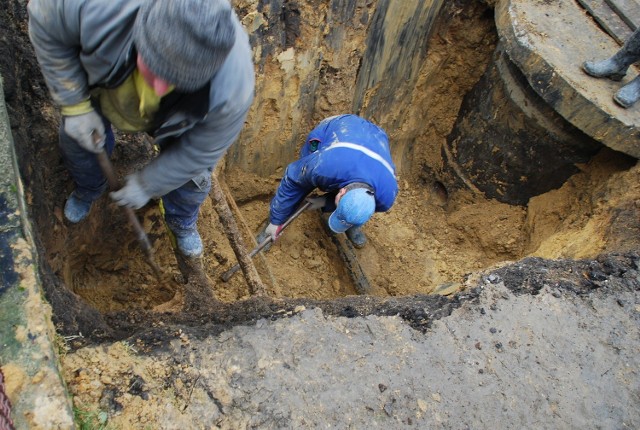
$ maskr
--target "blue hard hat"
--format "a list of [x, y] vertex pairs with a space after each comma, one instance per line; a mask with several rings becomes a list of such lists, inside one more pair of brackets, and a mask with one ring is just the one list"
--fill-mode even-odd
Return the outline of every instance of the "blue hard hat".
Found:
[[340, 199], [337, 208], [329, 217], [328, 224], [331, 230], [336, 233], [342, 233], [354, 226], [360, 226], [368, 221], [375, 211], [375, 199], [372, 192], [364, 188], [357, 188], [346, 192]]

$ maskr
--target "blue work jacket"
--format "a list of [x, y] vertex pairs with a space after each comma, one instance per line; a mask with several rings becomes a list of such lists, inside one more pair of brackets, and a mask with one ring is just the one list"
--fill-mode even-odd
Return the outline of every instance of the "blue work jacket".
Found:
[[376, 212], [384, 212], [390, 209], [394, 202], [398, 192], [398, 187], [387, 135], [381, 128], [366, 120], [355, 115], [342, 115], [324, 119], [309, 134], [300, 152], [300, 158], [288, 166], [270, 206], [270, 222], [276, 225], [282, 225], [305, 197], [316, 188], [326, 193], [334, 193], [350, 183], [359, 182], [368, 184], [373, 190], [376, 203]]

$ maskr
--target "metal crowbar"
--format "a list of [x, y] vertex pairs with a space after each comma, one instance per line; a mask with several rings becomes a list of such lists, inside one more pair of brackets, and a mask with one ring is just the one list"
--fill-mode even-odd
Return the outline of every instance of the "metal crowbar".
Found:
[[[290, 216], [283, 224], [281, 230], [281, 234], [289, 224], [303, 212], [313, 204], [307, 200], [303, 205], [298, 208], [295, 213]], [[251, 258], [257, 254], [269, 244], [273, 241], [272, 236], [269, 236], [264, 240], [247, 255]], [[226, 283], [241, 267], [239, 262], [232, 267], [221, 275], [221, 279]]]
[[[147, 262], [152, 269], [157, 279], [161, 281], [161, 270], [155, 260], [152, 246], [143, 227], [132, 209], [128, 207], [122, 207], [137, 237], [139, 243], [145, 255]], [[106, 151], [103, 149], [96, 154], [98, 162], [107, 180], [110, 189], [114, 191], [120, 189], [120, 185]], [[93, 133], [94, 143], [98, 138], [97, 133]]]

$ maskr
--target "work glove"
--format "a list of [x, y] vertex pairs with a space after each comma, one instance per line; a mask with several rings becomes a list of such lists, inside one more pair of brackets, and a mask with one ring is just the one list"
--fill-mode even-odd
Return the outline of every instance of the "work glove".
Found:
[[311, 206], [307, 209], [311, 210], [315, 210], [324, 208], [326, 205], [326, 196], [313, 196], [305, 198], [305, 201], [311, 203]]
[[151, 197], [151, 195], [146, 191], [138, 174], [134, 172], [134, 174], [127, 176], [125, 185], [119, 190], [111, 192], [110, 196], [118, 205], [128, 207], [134, 209], [138, 209], [144, 206], [148, 202]]
[[100, 115], [93, 110], [83, 114], [63, 117], [65, 133], [73, 139], [84, 149], [93, 153], [101, 153], [105, 144], [105, 131], [104, 124]]
[[256, 239], [257, 243], [260, 244], [270, 237], [272, 238], [272, 241], [263, 248], [265, 252], [270, 250], [271, 246], [280, 235], [282, 229], [282, 225], [275, 225], [271, 223], [263, 230], [263, 232], [258, 235]]
[[282, 227], [281, 225], [275, 225], [271, 223], [265, 228], [265, 229], [263, 233], [264, 235], [264, 239], [268, 238], [266, 237], [271, 236], [273, 242], [275, 242], [281, 233]]

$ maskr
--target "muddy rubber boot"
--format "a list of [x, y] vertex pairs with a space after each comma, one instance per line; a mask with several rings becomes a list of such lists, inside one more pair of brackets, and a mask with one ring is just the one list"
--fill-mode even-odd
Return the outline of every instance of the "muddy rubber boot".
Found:
[[637, 29], [630, 37], [619, 51], [611, 57], [605, 60], [594, 62], [587, 61], [583, 63], [582, 68], [585, 72], [591, 76], [599, 78], [608, 78], [615, 81], [619, 81], [625, 76], [628, 69], [632, 64], [640, 60], [640, 29]]
[[638, 76], [630, 82], [621, 88], [614, 96], [614, 101], [624, 108], [628, 108], [637, 102], [640, 98], [640, 76]]
[[345, 232], [348, 238], [356, 248], [360, 249], [364, 247], [367, 241], [366, 235], [362, 232], [361, 227], [351, 227]]
[[196, 228], [195, 227], [191, 229], [177, 229], [172, 231], [175, 236], [178, 249], [181, 254], [189, 258], [197, 258], [201, 256], [203, 251], [203, 246], [201, 238]]
[[68, 198], [65, 204], [64, 209], [64, 214], [66, 219], [71, 223], [75, 224], [81, 221], [87, 217], [90, 211], [93, 202], [89, 202], [79, 199], [73, 191]]

